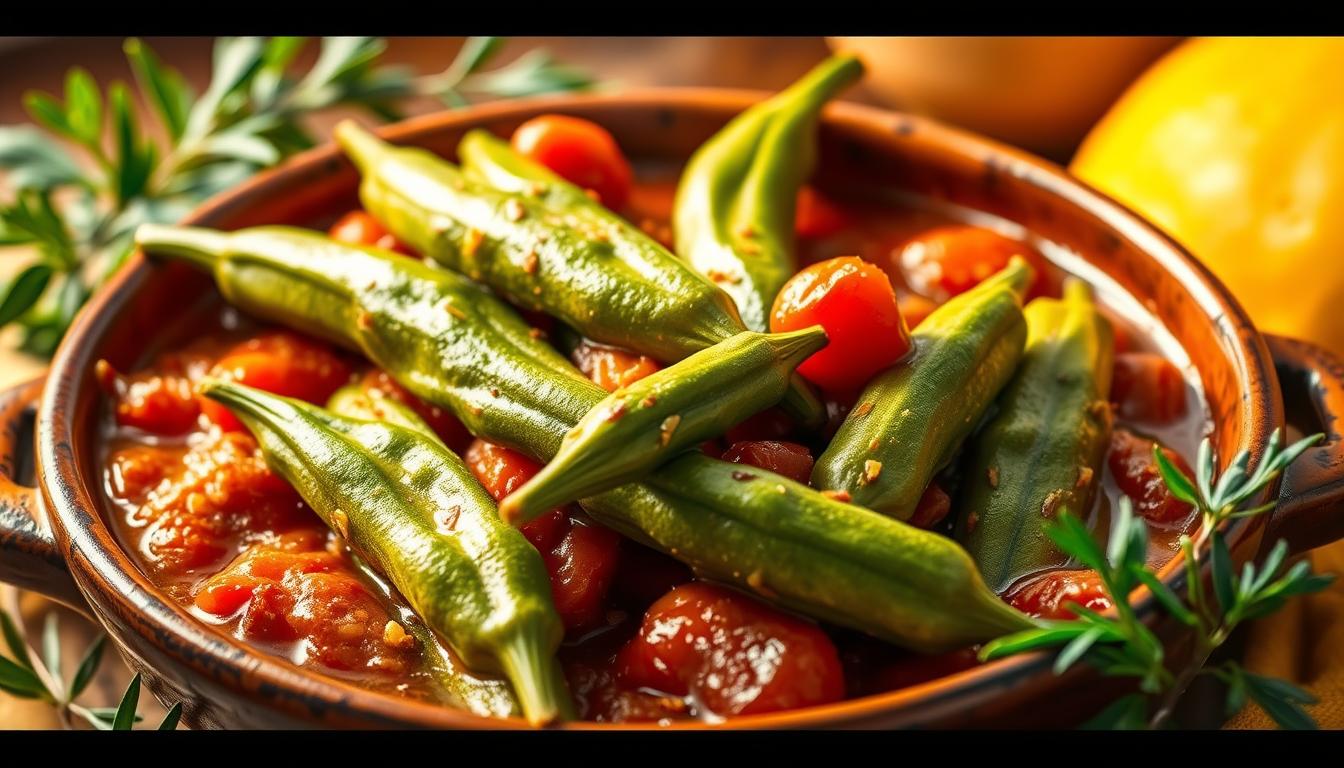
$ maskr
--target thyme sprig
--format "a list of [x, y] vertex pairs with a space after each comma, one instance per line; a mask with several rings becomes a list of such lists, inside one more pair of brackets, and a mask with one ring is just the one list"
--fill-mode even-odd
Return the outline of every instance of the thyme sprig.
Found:
[[[173, 223], [206, 198], [316, 143], [304, 124], [311, 116], [339, 105], [360, 108], [388, 121], [402, 117], [397, 104], [412, 97], [434, 97], [452, 108], [467, 105], [474, 98], [507, 98], [592, 87], [595, 81], [584, 72], [558, 63], [543, 50], [534, 50], [499, 68], [485, 69], [502, 47], [502, 38], [469, 38], [445, 71], [425, 76], [379, 62], [387, 44], [373, 37], [323, 37], [316, 60], [305, 73], [292, 73], [292, 65], [308, 41], [299, 37], [240, 37], [216, 39], [209, 86], [199, 95], [140, 39], [126, 39], [124, 46], [137, 89], [115, 80], [103, 91], [88, 72], [76, 66], [67, 74], [63, 97], [33, 91], [25, 95], [25, 108], [45, 132], [32, 126], [0, 126], [0, 164], [11, 192], [0, 197], [0, 246], [25, 244], [35, 257], [0, 292], [0, 328], [15, 322], [23, 329], [20, 348], [41, 357], [51, 355], [79, 308], [131, 251], [131, 234], [141, 222]], [[133, 107], [136, 94], [152, 112], [163, 140], [154, 138]]]
[[[140, 691], [140, 674], [134, 675], [117, 708], [87, 707], [75, 701], [85, 690], [98, 670], [104, 655], [107, 635], [100, 635], [86, 650], [73, 676], [67, 682], [61, 678], [61, 652], [58, 616], [55, 612], [47, 614], [42, 632], [40, 656], [29, 646], [8, 612], [0, 608], [0, 630], [12, 659], [0, 654], [0, 690], [18, 698], [43, 700], [56, 708], [63, 724], [68, 728], [73, 727], [74, 717], [82, 720], [97, 730], [130, 730], [144, 718], [137, 714]], [[182, 704], [176, 703], [158, 725], [158, 730], [176, 730], [181, 716]]]
[[[1084, 727], [1130, 729], [1167, 727], [1180, 697], [1199, 675], [1215, 676], [1227, 684], [1226, 715], [1230, 717], [1252, 699], [1282, 728], [1305, 729], [1317, 725], [1302, 707], [1315, 702], [1314, 696], [1285, 681], [1250, 673], [1233, 660], [1210, 668], [1207, 661], [1242, 622], [1268, 615], [1282, 608], [1290, 597], [1320, 591], [1333, 582], [1333, 575], [1313, 575], [1305, 560], [1286, 568], [1287, 542], [1277, 541], [1261, 564], [1246, 563], [1237, 575], [1220, 526], [1228, 520], [1267, 513], [1276, 507], [1274, 501], [1242, 510], [1242, 506], [1273, 482], [1291, 462], [1323, 437], [1319, 433], [1282, 448], [1278, 430], [1273, 433], [1258, 466], [1251, 471], [1249, 450], [1240, 452], [1219, 476], [1208, 438], [1200, 446], [1195, 479], [1189, 478], [1154, 445], [1154, 455], [1161, 476], [1173, 496], [1196, 507], [1202, 522], [1194, 537], [1182, 534], [1179, 545], [1184, 556], [1186, 593], [1182, 599], [1147, 565], [1148, 525], [1134, 515], [1129, 498], [1119, 500], [1105, 551], [1079, 519], [1066, 512], [1046, 531], [1062, 552], [1096, 572], [1116, 611], [1113, 617], [1070, 603], [1076, 619], [1047, 622], [1040, 628], [1012, 634], [988, 643], [979, 654], [985, 660], [1046, 648], [1058, 648], [1053, 671], [1060, 674], [1084, 658], [1104, 675], [1135, 678], [1138, 691], [1117, 699]], [[1194, 645], [1189, 661], [1173, 670], [1167, 667], [1162, 641], [1137, 616], [1127, 598], [1141, 584], [1147, 587], [1165, 610], [1186, 628]], [[1211, 567], [1212, 595], [1205, 591], [1199, 569], [1206, 556]]]

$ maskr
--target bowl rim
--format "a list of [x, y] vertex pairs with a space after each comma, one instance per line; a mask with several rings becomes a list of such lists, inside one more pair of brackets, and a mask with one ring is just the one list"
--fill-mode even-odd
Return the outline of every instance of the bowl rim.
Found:
[[[53, 359], [37, 417], [37, 461], [43, 505], [82, 593], [104, 626], [109, 624], [107, 600], [142, 617], [135, 630], [179, 665], [204, 674], [241, 695], [258, 696], [269, 690], [296, 695], [308, 705], [394, 725], [448, 728], [525, 728], [523, 719], [480, 716], [443, 706], [372, 691], [253, 649], [202, 622], [149, 581], [102, 520], [98, 498], [81, 481], [72, 407], [81, 386], [87, 386], [96, 345], [156, 267], [137, 250], [80, 312]], [[932, 119], [841, 100], [825, 107], [822, 122], [855, 128], [883, 125], [903, 133], [914, 132], [947, 151], [996, 166], [1059, 199], [1130, 243], [1179, 280], [1205, 315], [1223, 327], [1223, 353], [1235, 364], [1244, 395], [1235, 416], [1243, 422], [1241, 447], [1258, 451], [1273, 427], [1282, 425], [1284, 412], [1274, 367], [1265, 342], [1239, 304], [1213, 274], [1157, 226], [1047, 160]], [[917, 724], [1009, 685], [1050, 672], [1050, 653], [1038, 652], [996, 661], [906, 688], [808, 708], [734, 718], [712, 726], [700, 721], [614, 724], [577, 721], [562, 727], [584, 729], [814, 728], [843, 725], [860, 719], [899, 712]], [[415, 144], [437, 133], [568, 109], [609, 108], [632, 111], [666, 109], [732, 115], [771, 94], [754, 90], [677, 87], [532, 97], [422, 115], [378, 128], [376, 133], [392, 143]], [[259, 190], [301, 183], [350, 164], [330, 141], [287, 160], [200, 204], [182, 223], [203, 224], [247, 208]], [[1158, 574], [1165, 583], [1179, 590], [1185, 576], [1179, 552]], [[1235, 541], [1254, 534], [1264, 518], [1234, 520], [1227, 530]], [[1152, 621], [1156, 602], [1145, 587], [1135, 602], [1139, 614]]]

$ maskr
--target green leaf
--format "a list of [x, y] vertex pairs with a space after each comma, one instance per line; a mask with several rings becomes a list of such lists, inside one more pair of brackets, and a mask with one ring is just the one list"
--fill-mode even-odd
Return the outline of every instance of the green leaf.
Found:
[[69, 123], [65, 109], [58, 100], [48, 94], [35, 91], [25, 92], [23, 99], [25, 108], [34, 121], [54, 132], [69, 138], [77, 138], [74, 129]]
[[448, 71], [462, 75], [470, 74], [477, 71], [493, 58], [505, 42], [505, 38], [494, 36], [474, 36], [466, 39]]
[[1095, 716], [1079, 727], [1084, 730], [1141, 730], [1146, 727], [1147, 703], [1146, 698], [1139, 694], [1129, 694], [1113, 702]]
[[87, 71], [79, 67], [69, 69], [65, 84], [66, 102], [65, 106], [66, 120], [75, 139], [87, 146], [99, 149], [103, 131], [103, 109], [102, 98], [96, 82]]
[[264, 167], [277, 162], [280, 158], [280, 153], [267, 140], [245, 133], [229, 131], [211, 136], [202, 145], [202, 154], [249, 163]]
[[227, 98], [247, 82], [261, 64], [265, 45], [260, 37], [221, 37], [216, 40], [214, 49], [212, 79], [206, 91], [191, 109], [183, 135], [184, 142], [203, 138], [220, 117]]
[[1180, 600], [1174, 592], [1153, 573], [1145, 568], [1135, 568], [1133, 573], [1154, 595], [1172, 616], [1182, 623], [1192, 627], [1198, 626], [1199, 621], [1195, 614]]
[[[110, 724], [114, 720], [119, 710], [114, 707], [90, 707], [87, 711], [99, 720]], [[138, 723], [142, 721], [143, 717], [137, 714], [134, 719], [134, 722]]]
[[1178, 499], [1201, 509], [1203, 504], [1198, 492], [1193, 483], [1181, 470], [1172, 463], [1160, 445], [1154, 442], [1153, 447], [1153, 455], [1160, 474], [1170, 493]]
[[1080, 622], [1056, 622], [1047, 627], [1025, 630], [996, 638], [983, 646], [978, 655], [981, 661], [988, 661], [1032, 650], [1057, 646], [1067, 642], [1080, 635], [1089, 631], [1090, 627]]
[[1244, 671], [1239, 664], [1232, 662], [1227, 665], [1227, 671], [1224, 677], [1227, 684], [1227, 697], [1225, 707], [1225, 716], [1230, 719], [1244, 708], [1248, 693]]
[[153, 169], [156, 151], [151, 143], [141, 147], [135, 115], [128, 89], [124, 83], [117, 81], [109, 87], [109, 102], [112, 112], [117, 151], [116, 198], [122, 205], [144, 192]]
[[547, 93], [584, 89], [590, 87], [594, 81], [588, 74], [580, 70], [557, 64], [545, 50], [535, 49], [521, 56], [512, 63], [500, 69], [485, 73], [479, 73], [463, 79], [462, 87], [476, 92], [483, 92], [506, 98], [516, 98]]
[[107, 635], [100, 635], [90, 646], [86, 652], [72, 680], [68, 698], [72, 700], [78, 697], [91, 681], [101, 662], [107, 639]]
[[14, 696], [21, 698], [51, 698], [50, 694], [41, 681], [32, 670], [0, 655], [0, 689]]
[[172, 731], [177, 729], [182, 713], [182, 703], [178, 702], [171, 707], [158, 727], [159, 731]]
[[130, 682], [117, 709], [112, 725], [112, 730], [131, 730], [135, 721], [140, 689], [141, 677], [138, 672]]
[[6, 611], [0, 608], [0, 629], [15, 662], [27, 669], [32, 670], [33, 668], [27, 645], [13, 620]]
[[1247, 690], [1251, 698], [1283, 729], [1296, 730], [1317, 730], [1318, 724], [1300, 705], [1315, 703], [1315, 698], [1285, 681], [1244, 672]]
[[307, 42], [306, 37], [278, 36], [271, 38], [266, 42], [261, 65], [251, 83], [251, 92], [255, 110], [270, 110], [279, 99], [285, 84], [285, 71]]
[[0, 167], [10, 171], [6, 183], [14, 189], [30, 188], [44, 190], [66, 185], [87, 183], [84, 173], [63, 146], [31, 126], [0, 126]]
[[47, 614], [45, 618], [42, 639], [42, 661], [53, 678], [58, 680], [62, 678], [61, 660], [61, 651], [58, 614], [53, 611]]
[[1236, 598], [1231, 558], [1221, 533], [1215, 532], [1212, 534], [1211, 551], [1212, 579], [1214, 590], [1220, 606], [1224, 613], [1230, 612], [1235, 604]]
[[1209, 499], [1210, 505], [1215, 512], [1227, 505], [1227, 501], [1236, 491], [1243, 480], [1247, 477], [1246, 473], [1250, 457], [1250, 450], [1243, 450], [1237, 454], [1229, 467], [1224, 470], [1213, 490], [1213, 496]]
[[1100, 627], [1093, 627], [1075, 638], [1061, 650], [1056, 659], [1053, 669], [1055, 675], [1061, 675], [1079, 659], [1104, 635]]
[[1085, 526], [1070, 513], [1064, 512], [1059, 515], [1054, 523], [1047, 528], [1047, 534], [1063, 553], [1075, 559], [1092, 569], [1100, 571], [1106, 569], [1106, 560], [1105, 556]]
[[5, 289], [3, 298], [0, 298], [0, 327], [7, 325], [17, 319], [31, 308], [43, 294], [53, 273], [52, 267], [44, 263], [38, 263], [25, 268]]
[[170, 138], [175, 142], [183, 135], [194, 94], [179, 73], [173, 68], [164, 66], [150, 48], [136, 37], [125, 41], [123, 47], [140, 88], [149, 103], [154, 109]]

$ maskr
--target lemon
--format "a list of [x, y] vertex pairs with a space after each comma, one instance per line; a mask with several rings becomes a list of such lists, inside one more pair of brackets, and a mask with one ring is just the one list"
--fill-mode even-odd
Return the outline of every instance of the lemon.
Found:
[[1344, 355], [1344, 125], [1344, 39], [1262, 38], [1213, 38], [1187, 41], [1157, 62], [1135, 82], [1087, 136], [1069, 170], [1161, 226], [1213, 270], [1241, 302], [1261, 330], [1309, 339]]

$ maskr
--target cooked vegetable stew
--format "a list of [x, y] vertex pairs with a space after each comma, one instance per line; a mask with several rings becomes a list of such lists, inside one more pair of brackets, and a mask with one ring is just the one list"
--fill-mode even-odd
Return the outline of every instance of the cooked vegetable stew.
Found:
[[225, 300], [171, 331], [134, 371], [96, 370], [108, 397], [105, 478], [120, 534], [151, 578], [204, 622], [292, 663], [375, 690], [538, 724], [575, 717], [606, 722], [725, 718], [805, 707], [907, 687], [975, 666], [976, 645], [1078, 606], [1108, 607], [1095, 578], [1058, 556], [1040, 530], [1064, 508], [1105, 532], [1109, 508], [1124, 493], [1152, 528], [1152, 561], [1168, 560], [1193, 511], [1168, 495], [1151, 457], [1155, 441], [1180, 463], [1207, 429], [1201, 395], [1149, 319], [1119, 311], [1102, 291], [1064, 273], [1055, 247], [984, 216], [964, 216], [928, 201], [898, 203], [866, 186], [809, 185], [819, 107], [858, 74], [857, 63], [836, 61], [727, 127], [679, 175], [630, 163], [601, 125], [553, 114], [527, 121], [509, 140], [469, 132], [456, 165], [422, 151], [393, 148], [351, 124], [337, 132], [363, 174], [362, 209], [345, 213], [325, 232], [273, 226], [229, 234], [182, 227], [144, 227], [136, 237], [151, 258], [185, 261], [212, 274]]

